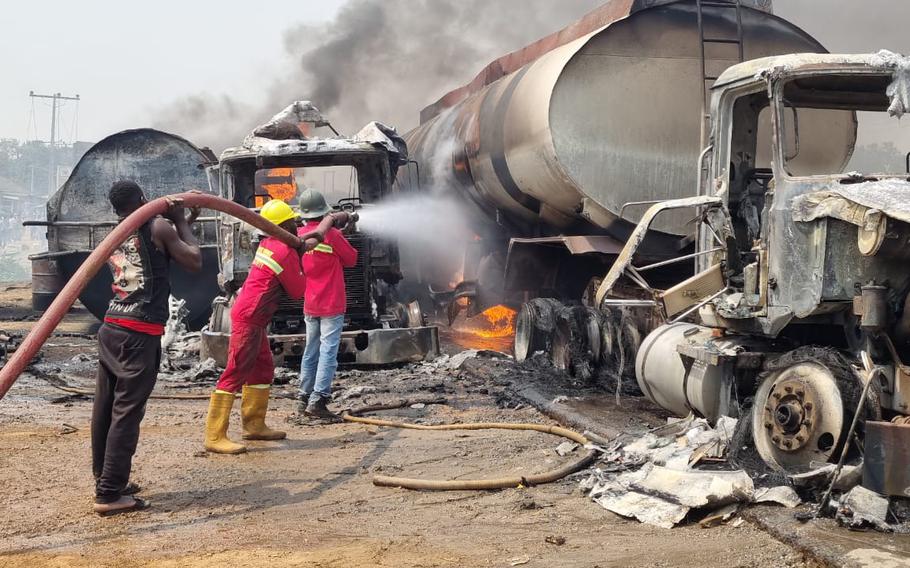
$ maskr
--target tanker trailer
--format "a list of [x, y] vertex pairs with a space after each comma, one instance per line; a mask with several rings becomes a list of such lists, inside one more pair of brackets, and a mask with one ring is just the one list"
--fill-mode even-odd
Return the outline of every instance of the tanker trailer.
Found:
[[[26, 225], [47, 227], [48, 251], [29, 257], [34, 266], [42, 266], [42, 275], [47, 276], [49, 267], [57, 282], [69, 280], [93, 249], [118, 222], [108, 200], [108, 191], [114, 180], [129, 179], [136, 181], [150, 199], [194, 189], [211, 193], [204, 167], [216, 159], [208, 149], [200, 149], [181, 137], [156, 130], [144, 128], [124, 131], [111, 135], [92, 146], [80, 160], [65, 183], [47, 202], [47, 221], [28, 221]], [[200, 329], [208, 320], [211, 310], [211, 301], [219, 292], [217, 280], [218, 266], [216, 218], [205, 210], [193, 226], [194, 233], [203, 250], [203, 267], [201, 273], [191, 274], [174, 265], [171, 273], [172, 295], [185, 301], [189, 311], [186, 322], [191, 329]], [[102, 270], [91, 281], [80, 296], [80, 301], [95, 317], [102, 319], [113, 295], [111, 287], [112, 279], [110, 271]], [[53, 295], [53, 290], [41, 290], [46, 295]]]
[[[592, 298], [602, 276], [613, 262], [650, 202], [694, 195], [704, 126], [705, 89], [723, 69], [744, 59], [791, 52], [824, 52], [824, 48], [799, 28], [771, 14], [770, 2], [624, 1], [609, 2], [562, 30], [491, 63], [469, 84], [449, 93], [421, 112], [421, 124], [405, 136], [413, 158], [420, 163], [422, 178], [399, 176], [401, 190], [456, 196], [477, 238], [448, 258], [438, 255], [415, 271], [430, 291], [450, 293], [444, 299], [466, 301], [474, 313], [498, 302], [520, 307], [516, 329], [516, 355], [519, 359], [537, 350], [549, 350], [557, 366], [589, 376], [602, 359], [611, 370], [631, 372], [635, 351], [650, 322], [622, 321], [595, 311]], [[636, 251], [636, 263], [649, 266], [652, 285], [667, 286], [692, 273], [693, 262], [662, 265], [663, 261], [694, 252], [693, 211], [669, 211], [659, 217]], [[614, 294], [636, 297], [639, 286], [615, 289]], [[564, 303], [586, 304], [560, 317]]]
[[[874, 434], [865, 449], [881, 452], [894, 427], [879, 420], [910, 421], [910, 279], [905, 266], [910, 235], [910, 185], [903, 153], [910, 135], [898, 120], [910, 107], [909, 58], [886, 52], [869, 55], [827, 55], [818, 44], [785, 22], [736, 4], [676, 2], [638, 12], [576, 41], [589, 57], [568, 56], [536, 105], [520, 105], [524, 86], [568, 43], [522, 64], [523, 51], [502, 60], [503, 78], [484, 85], [497, 68], [440, 102], [456, 104], [411, 133], [414, 152], [435, 165], [432, 187], [438, 191], [461, 191], [478, 216], [485, 208], [493, 222], [478, 228], [478, 236], [511, 239], [502, 289], [538, 296], [522, 304], [516, 337], [517, 359], [538, 347], [549, 349], [556, 364], [586, 372], [599, 362], [620, 382], [633, 362], [637, 385], [648, 399], [679, 415], [694, 414], [713, 421], [722, 416], [738, 416], [741, 433], [749, 431], [757, 455], [775, 471], [801, 473], [819, 462], [851, 459], [867, 431]], [[592, 61], [609, 61], [611, 52], [647, 43], [643, 25], [612, 50], [585, 52], [595, 40], [647, 20], [646, 15], [688, 14], [689, 49], [701, 50], [710, 34], [711, 11], [735, 31], [745, 57], [754, 57], [764, 38], [766, 50], [801, 52], [741, 62], [718, 74], [708, 107], [696, 96], [684, 105], [690, 82], [663, 70], [672, 83], [647, 74], [652, 65], [685, 65], [688, 61], [621, 57], [617, 68], [632, 67], [636, 80], [598, 83]], [[598, 256], [608, 270], [594, 271], [579, 297], [558, 295], [545, 263], [559, 282], [568, 258]], [[905, 493], [893, 480], [902, 479], [908, 465], [875, 455], [878, 474], [869, 479], [875, 491]], [[588, 106], [581, 90], [570, 100], [562, 77], [586, 59], [588, 72], [578, 83], [598, 85], [597, 96]], [[520, 259], [532, 267], [547, 293], [511, 284]], [[871, 158], [853, 151], [858, 138], [896, 149]], [[517, 254], [526, 245], [568, 248], [569, 254], [540, 253], [530, 260]], [[569, 100], [586, 112], [573, 124], [563, 118], [569, 111], [558, 103]], [[615, 252], [601, 252], [593, 237], [615, 240]], [[699, 79], [713, 80], [697, 60], [687, 69]], [[597, 230], [581, 239], [573, 231], [580, 221]], [[601, 174], [585, 186], [582, 164]], [[577, 271], [563, 279], [585, 282], [587, 274]], [[711, 109], [705, 132], [700, 132], [704, 108]], [[659, 34], [663, 43], [685, 31]], [[572, 220], [560, 226], [553, 210]], [[749, 33], [749, 19], [757, 17], [760, 23]], [[580, 305], [564, 307], [564, 301], [581, 299]], [[676, 249], [660, 251], [676, 239]], [[567, 136], [558, 127], [572, 124]], [[663, 177], [647, 178], [656, 169]], [[519, 231], [530, 222], [530, 234]]]

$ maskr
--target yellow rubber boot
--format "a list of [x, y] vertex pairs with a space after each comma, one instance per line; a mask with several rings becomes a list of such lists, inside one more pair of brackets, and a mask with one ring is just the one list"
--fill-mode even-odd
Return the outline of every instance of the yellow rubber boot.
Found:
[[270, 429], [265, 423], [265, 417], [267, 410], [270, 392], [270, 385], [243, 385], [241, 411], [243, 427], [243, 438], [249, 440], [278, 440], [286, 438], [286, 432]]
[[205, 449], [210, 452], [224, 454], [237, 454], [245, 452], [247, 449], [245, 445], [233, 442], [227, 436], [227, 432], [230, 415], [235, 397], [234, 393], [216, 390], [211, 396], [205, 431]]

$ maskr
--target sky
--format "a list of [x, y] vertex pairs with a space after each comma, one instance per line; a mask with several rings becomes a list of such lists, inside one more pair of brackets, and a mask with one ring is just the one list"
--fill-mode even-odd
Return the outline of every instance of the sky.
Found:
[[[89, 0], [74, 2], [33, 0], [6, 5], [0, 19], [0, 53], [4, 54], [0, 87], [0, 137], [47, 140], [49, 133], [49, 101], [31, 101], [29, 91], [81, 96], [76, 114], [76, 103], [67, 103], [61, 115], [61, 136], [65, 141], [82, 140], [96, 141], [118, 130], [153, 125], [156, 118], [183, 99], [201, 94], [225, 98], [248, 107], [262, 106], [270, 95], [265, 92], [292, 67], [300, 66], [289, 48], [287, 30], [294, 30], [295, 45], [306, 44], [306, 30], [316, 30], [336, 17], [346, 0], [270, 0], [266, 2], [159, 0], [152, 2]], [[774, 0], [775, 13], [798, 24], [833, 51], [874, 51], [883, 47], [910, 54], [910, 36], [903, 28], [910, 19], [910, 3], [905, 0]], [[546, 7], [546, 20], [527, 27], [526, 38], [520, 33], [506, 34], [500, 42], [480, 42], [468, 66], [462, 66], [450, 85], [440, 85], [440, 94], [472, 77], [485, 62], [504, 52], [504, 48], [514, 49], [564, 24], [551, 14], [566, 7], [562, 19], [569, 22], [599, 3], [595, 1], [535, 0]], [[411, 10], [437, 9], [439, 0], [408, 3]], [[480, 23], [484, 19], [483, 8], [472, 8], [471, 15]], [[483, 26], [477, 34], [492, 35]], [[459, 0], [458, 4], [471, 5], [469, 0]]]
[[[277, 76], [288, 59], [274, 56], [283, 54], [284, 29], [302, 22], [320, 23], [332, 18], [343, 0], [269, 0], [260, 2], [176, 0], [156, 0], [148, 2], [105, 0], [60, 1], [32, 0], [6, 4], [0, 18], [0, 53], [4, 53], [0, 86], [0, 137], [35, 138], [35, 129], [29, 120], [33, 104], [28, 91], [45, 94], [78, 95], [78, 139], [95, 141], [115, 131], [151, 124], [150, 115], [180, 96], [198, 92], [229, 93], [241, 100], [256, 100], [259, 78]], [[50, 128], [50, 101], [35, 102], [35, 116], [40, 139], [47, 140]], [[64, 107], [61, 118], [63, 138], [72, 142], [74, 102]]]

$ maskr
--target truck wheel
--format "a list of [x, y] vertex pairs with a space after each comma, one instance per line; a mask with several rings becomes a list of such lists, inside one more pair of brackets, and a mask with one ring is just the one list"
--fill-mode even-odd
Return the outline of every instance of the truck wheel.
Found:
[[551, 357], [554, 367], [582, 380], [588, 381], [593, 375], [601, 345], [599, 325], [599, 320], [593, 310], [584, 306], [571, 306], [562, 308], [557, 314], [555, 330], [553, 334]]
[[613, 318], [612, 312], [605, 308], [601, 313], [600, 322], [600, 330], [601, 346], [599, 356], [599, 364], [601, 368], [608, 371], [612, 371], [613, 360], [616, 355], [616, 348], [615, 329], [612, 322]]
[[419, 302], [415, 300], [407, 304], [405, 308], [406, 312], [405, 322], [406, 320], [406, 327], [413, 328], [420, 327], [425, 325], [425, 319], [421, 310], [421, 306]]
[[516, 329], [514, 339], [514, 355], [516, 361], [521, 362], [529, 358], [537, 351], [550, 352], [553, 332], [556, 324], [556, 313], [563, 306], [559, 301], [551, 298], [535, 298], [521, 306], [516, 321]]
[[[788, 473], [796, 473], [808, 470], [811, 462], [836, 461], [839, 457], [863, 388], [845, 357], [835, 350], [817, 347], [803, 347], [786, 354], [769, 365], [768, 370], [760, 376], [751, 416], [752, 436], [757, 453], [771, 469]], [[881, 418], [879, 388], [870, 388], [862, 418], [872, 420]], [[857, 434], [862, 436], [862, 422], [857, 429]]]
[[[633, 322], [631, 318], [625, 317], [618, 310], [605, 315], [602, 319], [601, 327], [602, 347], [601, 364], [603, 370], [607, 377], [612, 379], [628, 377], [634, 377], [635, 369], [635, 359], [643, 338], [638, 328]], [[638, 393], [637, 385], [630, 393]]]
[[218, 296], [212, 303], [212, 311], [207, 328], [208, 331], [216, 333], [230, 333], [232, 328], [230, 314], [231, 303], [229, 298], [222, 296]]

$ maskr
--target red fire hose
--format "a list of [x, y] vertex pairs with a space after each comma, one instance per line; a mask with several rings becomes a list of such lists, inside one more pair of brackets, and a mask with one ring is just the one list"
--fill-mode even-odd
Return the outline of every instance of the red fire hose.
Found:
[[218, 210], [245, 222], [295, 248], [299, 247], [300, 241], [297, 237], [266, 220], [255, 212], [234, 202], [216, 196], [199, 193], [183, 193], [156, 199], [142, 206], [117, 225], [111, 232], [93, 251], [68, 282], [26, 337], [0, 372], [0, 400], [4, 397], [13, 384], [71, 307], [83, 289], [105, 263], [112, 253], [135, 231], [154, 216], [164, 214], [169, 207], [168, 199], [181, 199], [184, 206]]

